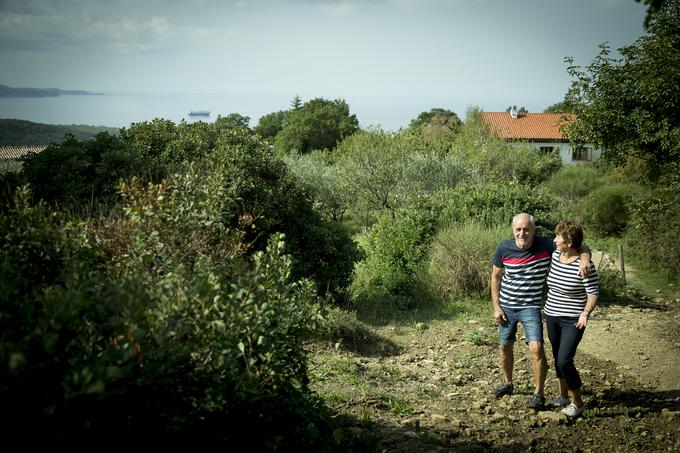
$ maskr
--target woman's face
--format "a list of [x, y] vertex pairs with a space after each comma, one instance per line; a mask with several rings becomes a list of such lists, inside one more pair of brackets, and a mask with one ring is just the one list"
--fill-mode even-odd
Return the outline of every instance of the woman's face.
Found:
[[557, 249], [561, 251], [565, 251], [571, 248], [571, 242], [566, 242], [562, 236], [561, 235], [557, 235], [554, 240]]

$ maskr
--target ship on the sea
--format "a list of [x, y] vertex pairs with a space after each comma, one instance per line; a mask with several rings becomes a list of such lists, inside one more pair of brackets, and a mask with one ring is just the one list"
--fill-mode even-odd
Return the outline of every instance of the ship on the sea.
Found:
[[189, 114], [189, 116], [195, 116], [206, 117], [210, 116], [210, 111], [190, 111]]

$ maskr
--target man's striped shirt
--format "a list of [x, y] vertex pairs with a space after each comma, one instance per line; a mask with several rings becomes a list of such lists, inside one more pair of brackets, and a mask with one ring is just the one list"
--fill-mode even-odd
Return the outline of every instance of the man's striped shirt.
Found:
[[492, 261], [494, 265], [504, 269], [500, 287], [500, 305], [511, 308], [527, 306], [540, 306], [542, 299], [542, 290], [550, 263], [550, 254], [554, 251], [555, 246], [551, 238], [535, 236], [531, 247], [525, 251], [516, 246], [515, 239], [504, 240], [497, 248]]
[[547, 280], [548, 288], [548, 297], [544, 309], [544, 315], [566, 317], [579, 317], [586, 305], [588, 295], [599, 295], [599, 279], [593, 263], [591, 263], [591, 274], [585, 278], [578, 275], [581, 258], [577, 258], [574, 262], [565, 264], [560, 262], [560, 250], [553, 252], [550, 270]]

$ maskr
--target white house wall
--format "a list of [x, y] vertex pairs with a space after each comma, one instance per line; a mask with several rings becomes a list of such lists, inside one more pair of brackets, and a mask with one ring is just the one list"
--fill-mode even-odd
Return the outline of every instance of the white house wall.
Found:
[[[511, 142], [516, 145], [529, 145], [539, 149], [542, 147], [551, 147], [558, 148], [561, 160], [562, 160], [563, 164], [569, 164], [576, 165], [589, 162], [585, 160], [581, 161], [572, 161], [573, 151], [571, 144], [567, 143], [545, 142], [531, 142]], [[602, 153], [600, 149], [593, 149], [593, 145], [584, 145], [591, 150], [592, 161], [599, 159]]]

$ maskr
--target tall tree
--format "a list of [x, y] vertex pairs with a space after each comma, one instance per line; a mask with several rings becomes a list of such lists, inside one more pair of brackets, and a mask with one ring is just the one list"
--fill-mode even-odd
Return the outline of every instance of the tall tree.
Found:
[[570, 64], [568, 71], [572, 78], [572, 83], [565, 100], [574, 105], [577, 118], [567, 129], [568, 136], [578, 142], [591, 142], [603, 148], [605, 157], [619, 164], [631, 155], [648, 161], [653, 175], [665, 164], [680, 162], [680, 0], [666, 1], [651, 19], [646, 33], [632, 44], [619, 49], [622, 58], [617, 59], [610, 56], [610, 49], [606, 43], [601, 45], [599, 55], [586, 67], [574, 66], [572, 57], [565, 60]]
[[306, 153], [312, 150], [334, 149], [339, 141], [351, 135], [358, 130], [359, 124], [355, 114], [350, 114], [349, 105], [343, 100], [327, 100], [320, 97], [309, 101], [296, 110], [292, 110], [287, 117], [284, 128], [277, 134], [275, 144], [277, 151], [285, 153], [292, 151]]

